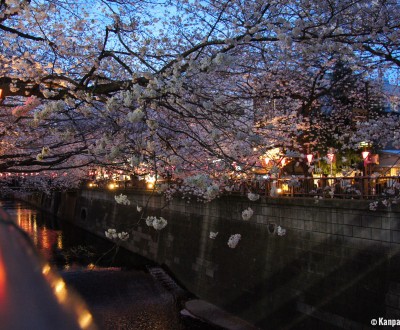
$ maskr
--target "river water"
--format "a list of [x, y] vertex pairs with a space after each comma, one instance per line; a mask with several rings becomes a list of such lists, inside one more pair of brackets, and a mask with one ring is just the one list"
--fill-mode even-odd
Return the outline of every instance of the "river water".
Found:
[[117, 248], [108, 241], [101, 239], [67, 223], [60, 223], [52, 216], [31, 207], [21, 202], [9, 200], [2, 200], [0, 205], [21, 228], [28, 233], [37, 248], [46, 260], [59, 270], [68, 285], [78, 292], [86, 302], [94, 317], [95, 322], [100, 329], [178, 330], [193, 329], [221, 329], [183, 314], [177, 297], [167, 290], [146, 271], [149, 261], [126, 251]]

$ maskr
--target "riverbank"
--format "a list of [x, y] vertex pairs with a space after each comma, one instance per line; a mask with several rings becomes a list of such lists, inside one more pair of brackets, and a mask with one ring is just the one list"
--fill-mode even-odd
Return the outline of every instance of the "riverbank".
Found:
[[62, 275], [68, 286], [73, 288], [84, 298], [100, 329], [128, 329], [169, 330], [196, 330], [251, 329], [246, 328], [218, 327], [214, 321], [209, 324], [210, 318], [202, 318], [200, 313], [197, 320], [187, 313], [176, 313], [176, 309], [181, 309], [174, 296], [163, 287], [159, 282], [154, 280], [149, 274], [141, 271], [113, 269], [99, 269], [87, 271], [64, 271]]
[[[39, 250], [50, 259], [59, 269], [68, 286], [74, 288], [87, 302], [100, 329], [130, 328], [141, 329], [166, 329], [164, 324], [162, 328], [155, 326], [160, 320], [156, 321], [148, 316], [155, 308], [159, 311], [155, 314], [160, 315], [159, 309], [168, 309], [175, 319], [169, 319], [168, 323], [172, 330], [197, 329], [211, 330], [228, 329], [256, 329], [249, 324], [196, 297], [178, 284], [169, 270], [161, 268], [152, 261], [134, 254], [120, 247], [116, 255], [113, 251], [104, 255], [95, 255], [92, 244], [96, 244], [91, 237], [90, 233], [85, 234], [78, 232], [72, 227], [63, 221], [60, 228], [52, 213], [42, 207], [42, 212], [46, 211], [48, 215], [35, 214], [35, 220], [21, 218], [22, 213], [18, 211], [18, 218], [25, 230], [36, 228], [34, 232], [30, 233], [38, 245]], [[65, 251], [57, 250], [48, 251], [49, 247], [47, 241], [51, 244], [65, 245]], [[101, 261], [103, 266], [89, 270], [85, 267], [94, 260]], [[97, 239], [104, 242], [103, 250], [110, 250], [111, 243], [100, 237]], [[42, 232], [40, 228], [42, 219], [52, 219], [46, 221], [46, 230]], [[67, 240], [72, 236], [83, 243], [78, 245]], [[174, 314], [173, 309], [177, 309], [182, 312], [177, 321], [179, 314]], [[104, 268], [106, 264], [119, 266], [116, 268]], [[64, 236], [60, 236], [61, 229]]]
[[[395, 318], [400, 314], [399, 291], [400, 265], [400, 209], [398, 205], [371, 211], [367, 200], [340, 200], [336, 199], [313, 200], [309, 198], [260, 198], [256, 202], [240, 196], [226, 196], [207, 203], [175, 199], [167, 204], [163, 195], [130, 191], [110, 191], [98, 189], [83, 189], [61, 194], [53, 200], [58, 202], [58, 214], [69, 221], [101, 237], [110, 228], [130, 233], [129, 240], [119, 243], [124, 247], [161, 265], [166, 265], [186, 288], [200, 298], [261, 328], [277, 328], [300, 329], [314, 321], [327, 327], [367, 327], [377, 314]], [[161, 231], [146, 225], [146, 216], [164, 217], [169, 224]], [[132, 205], [121, 205], [116, 202], [115, 196], [124, 193]], [[236, 248], [231, 248], [227, 243], [230, 237], [236, 234], [241, 235]], [[251, 208], [254, 213], [249, 220], [243, 220], [242, 211]], [[57, 206], [54, 202], [35, 196], [40, 203]], [[215, 238], [210, 237], [210, 232], [219, 233]], [[137, 211], [137, 206], [143, 207], [143, 213]]]

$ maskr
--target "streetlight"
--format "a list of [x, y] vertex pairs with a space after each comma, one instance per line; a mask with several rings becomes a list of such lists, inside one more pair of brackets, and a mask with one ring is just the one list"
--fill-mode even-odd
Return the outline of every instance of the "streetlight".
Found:
[[365, 151], [362, 152], [362, 156], [364, 163], [364, 173], [365, 171], [364, 175], [368, 176], [368, 160], [370, 153], [370, 152], [365, 150]]
[[328, 160], [329, 158], [330, 164], [330, 175], [332, 178], [333, 173], [332, 172], [332, 166], [334, 157], [335, 153], [334, 155], [332, 148], [328, 154], [327, 155]]
[[311, 163], [313, 159], [313, 155], [311, 154], [307, 154], [306, 157], [309, 165], [311, 165]]
[[366, 161], [370, 153], [369, 151], [363, 151], [362, 154], [363, 160]]

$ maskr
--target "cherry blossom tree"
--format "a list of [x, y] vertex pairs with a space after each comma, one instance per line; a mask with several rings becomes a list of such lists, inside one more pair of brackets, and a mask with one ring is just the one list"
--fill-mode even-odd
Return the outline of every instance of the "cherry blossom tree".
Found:
[[[334, 0], [312, 1], [304, 0], [240, 1], [178, 1], [102, 0], [92, 1], [36, 0], [0, 0], [0, 53], [1, 125], [0, 172], [66, 172], [99, 164], [140, 173], [178, 177], [208, 200], [217, 196], [224, 187], [229, 188], [229, 181], [261, 165], [259, 157], [278, 146], [284, 153], [295, 152], [301, 155], [306, 152], [305, 144], [345, 150], [358, 147], [360, 141], [368, 141], [380, 147], [391, 141], [398, 141], [399, 122], [396, 116], [374, 112], [365, 121], [357, 122], [352, 119], [352, 110], [357, 107], [370, 111], [369, 97], [382, 93], [379, 75], [396, 77], [400, 66], [399, 49], [400, 14], [398, 2], [394, 0]], [[342, 62], [347, 69], [335, 76]]]

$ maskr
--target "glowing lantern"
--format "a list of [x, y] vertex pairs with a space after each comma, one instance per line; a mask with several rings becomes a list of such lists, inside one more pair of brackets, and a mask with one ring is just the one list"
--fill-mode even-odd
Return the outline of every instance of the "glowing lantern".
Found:
[[311, 154], [307, 154], [306, 157], [309, 164], [311, 164], [311, 163], [313, 159], [313, 155]]
[[370, 153], [369, 151], [363, 151], [362, 154], [363, 160], [366, 161], [367, 160]]
[[147, 184], [147, 188], [149, 189], [153, 189], [155, 184], [156, 180], [155, 176], [153, 176], [149, 175], [145, 177], [145, 180]]

